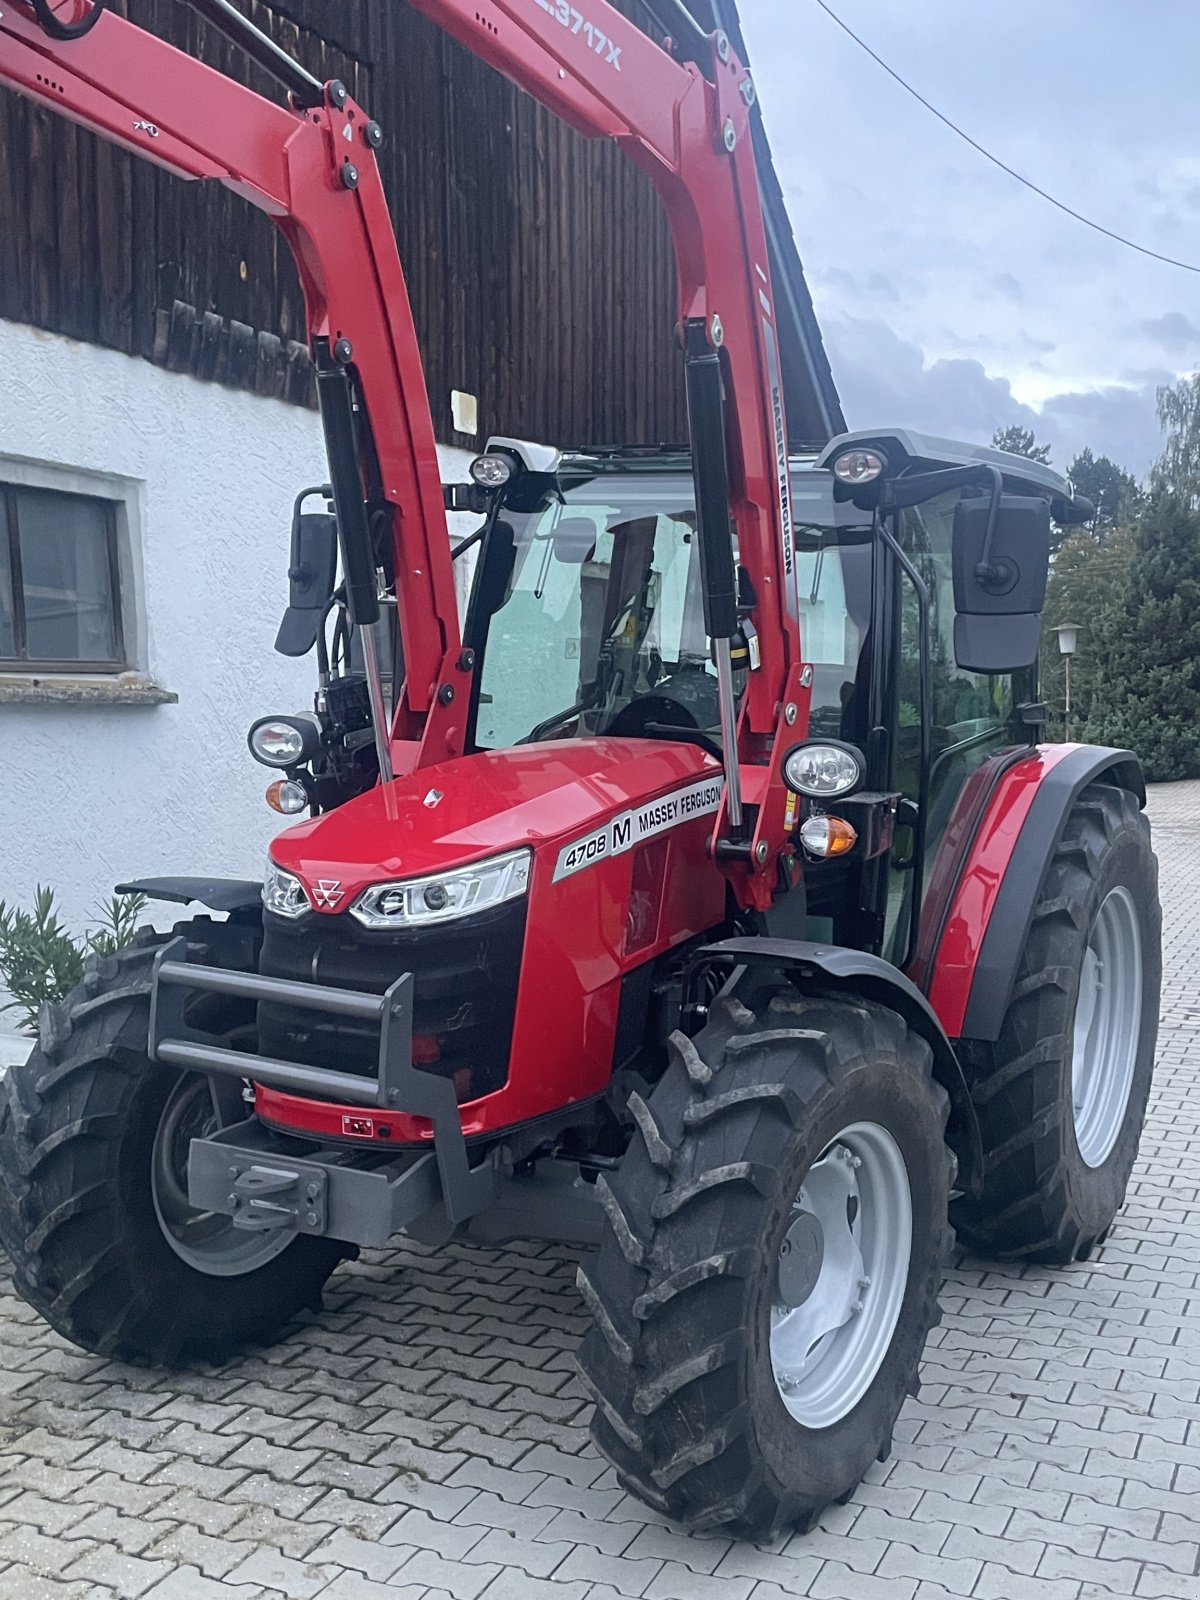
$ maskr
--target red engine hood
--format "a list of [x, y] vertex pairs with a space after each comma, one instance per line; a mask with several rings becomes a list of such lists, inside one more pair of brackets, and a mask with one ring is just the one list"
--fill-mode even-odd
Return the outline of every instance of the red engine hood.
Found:
[[312, 887], [318, 879], [336, 880], [341, 891], [332, 910], [341, 909], [363, 888], [382, 879], [423, 876], [526, 845], [536, 847], [584, 833], [617, 812], [720, 769], [717, 762], [697, 747], [614, 738], [554, 742], [471, 755], [430, 766], [395, 780], [387, 793], [377, 788], [327, 814], [290, 827], [275, 838], [270, 851], [277, 864]]

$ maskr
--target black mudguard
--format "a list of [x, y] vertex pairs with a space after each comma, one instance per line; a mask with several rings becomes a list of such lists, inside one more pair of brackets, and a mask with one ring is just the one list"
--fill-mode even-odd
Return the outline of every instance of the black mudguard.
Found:
[[261, 881], [219, 878], [181, 877], [162, 877], [141, 879], [115, 885], [115, 892], [123, 894], [142, 893], [152, 900], [183, 904], [198, 903], [218, 912], [231, 913], [261, 910]]
[[963, 1068], [927, 998], [901, 971], [880, 957], [847, 947], [798, 940], [763, 937], [730, 938], [701, 948], [695, 955], [696, 962], [724, 956], [739, 965], [759, 964], [776, 968], [802, 983], [806, 977], [826, 989], [831, 985], [884, 1005], [900, 1014], [911, 1029], [929, 1044], [934, 1057], [933, 1075], [950, 1096], [951, 1110], [948, 1139], [959, 1161], [958, 1188], [973, 1193], [982, 1177], [982, 1150], [979, 1126]]

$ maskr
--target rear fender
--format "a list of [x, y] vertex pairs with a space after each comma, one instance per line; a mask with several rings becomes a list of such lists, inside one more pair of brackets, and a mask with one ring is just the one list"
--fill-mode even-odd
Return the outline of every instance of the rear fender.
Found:
[[832, 989], [875, 1002], [900, 1014], [910, 1029], [929, 1043], [933, 1056], [933, 1075], [950, 1096], [951, 1108], [947, 1137], [959, 1164], [957, 1188], [975, 1193], [982, 1176], [982, 1149], [979, 1125], [963, 1068], [929, 1001], [903, 973], [880, 957], [850, 948], [789, 939], [745, 937], [729, 939], [704, 946], [696, 954], [697, 963], [723, 957], [740, 966], [766, 966], [788, 975], [803, 990], [806, 984], [824, 993]]
[[1144, 808], [1145, 782], [1137, 756], [1126, 750], [1092, 746], [1041, 746], [1004, 774], [991, 797], [956, 887], [938, 949], [931, 960], [930, 1002], [949, 1038], [994, 1042], [999, 1037], [1044, 876], [1064, 830], [1071, 807], [1087, 784], [1102, 782], [1129, 790]]

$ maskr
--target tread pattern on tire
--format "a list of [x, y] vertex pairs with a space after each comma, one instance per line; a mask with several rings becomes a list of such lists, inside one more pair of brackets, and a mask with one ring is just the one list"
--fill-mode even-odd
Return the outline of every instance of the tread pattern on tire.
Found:
[[[651, 1121], [635, 1111], [629, 1149], [618, 1170], [600, 1181], [608, 1226], [599, 1254], [580, 1268], [580, 1288], [597, 1321], [579, 1351], [582, 1376], [596, 1403], [592, 1436], [631, 1492], [669, 1517], [697, 1530], [719, 1529], [735, 1536], [758, 1537], [780, 1525], [804, 1528], [851, 1483], [812, 1500], [781, 1499], [756, 1456], [739, 1387], [747, 1336], [746, 1285], [761, 1263], [761, 1221], [765, 1198], [779, 1199], [780, 1173], [766, 1164], [738, 1158], [765, 1113], [788, 1139], [846, 1061], [874, 1049], [913, 1062], [926, 1081], [944, 1130], [950, 1102], [932, 1077], [932, 1054], [895, 1013], [873, 1004], [818, 997], [796, 998], [792, 993], [777, 996], [759, 1017], [738, 1001], [719, 1000], [699, 1041], [673, 1036], [668, 1069], [650, 1099]], [[934, 1305], [951, 1234], [943, 1205], [929, 1289]], [[780, 1042], [792, 1053], [785, 1083], [780, 1068]], [[944, 1145], [947, 1191], [952, 1158]]]
[[[155, 954], [166, 937], [144, 928], [129, 947], [110, 957], [89, 957], [81, 984], [62, 1002], [42, 1008], [37, 1044], [26, 1063], [10, 1068], [0, 1084], [0, 1242], [11, 1259], [15, 1290], [67, 1339], [98, 1354], [167, 1366], [194, 1359], [221, 1361], [242, 1344], [268, 1342], [303, 1307], [311, 1304], [342, 1251], [328, 1240], [304, 1240], [304, 1260], [292, 1259], [294, 1244], [271, 1264], [270, 1293], [255, 1297], [234, 1318], [169, 1316], [130, 1272], [131, 1240], [114, 1233], [114, 1219], [124, 1214], [122, 1185], [129, 1180], [117, 1157], [138, 1080], [149, 1069], [145, 1054], [151, 976]], [[177, 928], [199, 942], [189, 946], [203, 956], [204, 917]], [[211, 1280], [214, 1302], [231, 1280]]]
[[[1077, 967], [1073, 953], [1088, 933], [1086, 907], [1103, 858], [1124, 832], [1141, 834], [1156, 908], [1157, 874], [1149, 843], [1149, 824], [1129, 790], [1093, 783], [1075, 801], [1044, 878], [1000, 1037], [994, 1044], [966, 1043], [962, 1052], [980, 1122], [985, 1162], [982, 1194], [974, 1201], [964, 1196], [955, 1207], [955, 1220], [972, 1247], [993, 1257], [1063, 1263], [1085, 1258], [1111, 1224], [1111, 1217], [1098, 1224], [1084, 1215], [1070, 1180], [1072, 1163], [1080, 1161], [1065, 1125], [1074, 1118], [1069, 1097], [1073, 1004]], [[1154, 948], [1143, 953], [1157, 962], [1158, 925], [1153, 928]], [[1130, 1101], [1140, 1123], [1142, 1104]]]

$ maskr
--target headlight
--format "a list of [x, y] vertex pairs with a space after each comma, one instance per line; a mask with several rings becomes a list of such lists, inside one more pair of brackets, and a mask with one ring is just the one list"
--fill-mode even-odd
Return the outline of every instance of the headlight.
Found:
[[496, 906], [524, 894], [528, 887], [532, 852], [521, 850], [467, 868], [423, 878], [375, 885], [365, 890], [351, 908], [351, 914], [368, 928], [379, 929], [414, 927], [465, 916]]
[[859, 787], [865, 775], [865, 758], [854, 746], [830, 741], [809, 743], [793, 747], [783, 759], [783, 776], [788, 787], [799, 794], [813, 798], [826, 799], [842, 797]]
[[506, 454], [495, 452], [481, 455], [470, 462], [469, 471], [475, 483], [487, 489], [494, 489], [502, 487], [510, 481], [516, 473], [517, 465], [513, 458]]
[[268, 766], [286, 768], [307, 760], [319, 752], [321, 743], [320, 723], [313, 716], [299, 715], [295, 716], [276, 716], [260, 719], [253, 724], [247, 736], [248, 747], [255, 759]]
[[839, 454], [832, 463], [832, 474], [843, 484], [854, 486], [871, 483], [882, 474], [887, 465], [886, 458], [880, 451], [873, 449], [852, 449]]
[[299, 917], [311, 909], [305, 889], [299, 879], [284, 871], [268, 856], [266, 863], [262, 895], [264, 907], [275, 914], [288, 918]]

